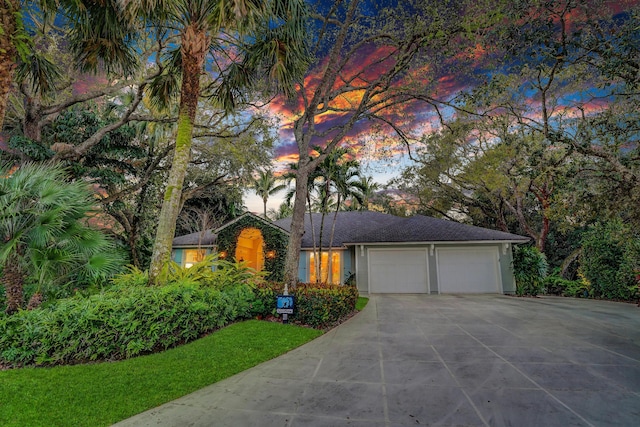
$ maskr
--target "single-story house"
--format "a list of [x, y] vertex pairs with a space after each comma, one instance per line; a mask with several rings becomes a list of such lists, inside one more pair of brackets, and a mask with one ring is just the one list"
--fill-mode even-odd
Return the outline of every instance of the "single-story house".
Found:
[[[334, 213], [325, 215], [323, 224], [319, 213], [306, 216], [299, 268], [299, 280], [305, 282], [316, 281], [316, 257], [322, 227], [321, 273], [325, 279], [334, 283], [344, 283], [354, 279], [360, 293], [515, 293], [515, 284], [512, 268], [512, 245], [529, 241], [527, 237], [420, 215], [404, 218], [373, 211], [338, 212], [334, 225]], [[273, 279], [282, 278], [282, 272], [273, 270], [283, 266], [288, 234], [291, 222], [290, 218], [271, 222], [251, 214], [246, 214], [237, 219], [201, 236], [197, 233], [174, 238], [174, 260], [187, 266], [190, 261], [189, 252], [200, 247], [200, 251], [218, 250], [222, 255], [248, 261], [253, 268], [270, 270]], [[275, 261], [267, 265], [269, 259]]]

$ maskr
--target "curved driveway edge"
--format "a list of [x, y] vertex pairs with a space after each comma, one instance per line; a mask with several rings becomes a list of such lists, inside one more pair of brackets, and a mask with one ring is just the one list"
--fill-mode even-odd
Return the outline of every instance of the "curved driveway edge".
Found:
[[522, 298], [494, 295], [373, 295], [363, 311], [348, 321], [313, 341], [286, 354], [184, 397], [118, 423], [117, 427], [140, 426], [254, 426], [258, 427], [279, 426], [382, 426], [391, 427], [425, 425], [504, 426], [637, 426], [640, 419], [640, 309], [632, 304], [554, 297]]

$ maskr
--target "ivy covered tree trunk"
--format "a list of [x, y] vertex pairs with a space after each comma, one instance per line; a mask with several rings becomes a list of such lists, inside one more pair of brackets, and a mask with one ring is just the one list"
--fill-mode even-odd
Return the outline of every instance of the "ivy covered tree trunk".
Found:
[[1, 0], [0, 3], [0, 131], [2, 130], [8, 97], [13, 79], [17, 52], [13, 40], [18, 26], [17, 14], [20, 9], [20, 5], [18, 0]]
[[22, 307], [24, 295], [23, 294], [24, 274], [20, 267], [18, 254], [14, 252], [7, 260], [4, 266], [2, 278], [2, 282], [5, 289], [6, 301], [6, 314], [12, 314]]
[[200, 75], [202, 71], [204, 60], [209, 44], [209, 40], [205, 31], [194, 25], [190, 25], [184, 31], [182, 35], [181, 51], [183, 72], [179, 113], [175, 151], [159, 218], [152, 258], [149, 270], [150, 284], [156, 284], [162, 268], [170, 259], [171, 249], [176, 227], [176, 222], [180, 211], [183, 185], [191, 154], [192, 132], [195, 119], [200, 89]]

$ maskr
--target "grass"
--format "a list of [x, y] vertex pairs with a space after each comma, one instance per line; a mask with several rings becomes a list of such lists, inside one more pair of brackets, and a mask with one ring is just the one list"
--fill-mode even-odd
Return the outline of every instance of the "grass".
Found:
[[369, 300], [368, 298], [364, 297], [358, 297], [358, 299], [356, 303], [356, 307], [355, 307], [357, 311], [361, 311], [367, 304]]
[[164, 352], [122, 361], [48, 368], [25, 368], [0, 372], [0, 425], [4, 427], [21, 426], [106, 426], [187, 394], [278, 356], [315, 338], [322, 333], [318, 330], [277, 323], [252, 320], [233, 324], [197, 341]]

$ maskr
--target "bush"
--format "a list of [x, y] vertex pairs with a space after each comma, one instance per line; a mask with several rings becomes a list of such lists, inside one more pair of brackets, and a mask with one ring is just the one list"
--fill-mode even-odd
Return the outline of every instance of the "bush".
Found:
[[545, 255], [539, 251], [536, 247], [530, 246], [516, 246], [514, 252], [513, 266], [516, 283], [516, 293], [520, 296], [529, 295], [534, 296], [541, 292], [543, 284], [543, 280], [547, 274], [548, 266]]
[[571, 297], [588, 297], [590, 293], [590, 285], [585, 279], [573, 280], [568, 280], [558, 276], [547, 276], [543, 282], [547, 294]]
[[164, 349], [196, 339], [204, 334], [221, 327], [239, 318], [248, 318], [252, 316], [251, 305], [256, 296], [247, 285], [239, 285], [222, 291], [193, 284], [177, 284], [157, 287], [132, 287], [128, 289], [120, 287], [84, 298], [78, 297], [60, 300], [50, 306], [29, 311], [20, 311], [12, 316], [0, 317], [0, 360], [14, 366], [74, 363], [96, 360], [113, 360], [127, 358]]
[[[316, 328], [325, 328], [337, 324], [344, 318], [354, 312], [358, 296], [357, 288], [353, 286], [310, 283], [299, 283], [294, 287], [289, 288], [289, 293], [296, 297], [296, 307], [294, 315], [289, 318], [296, 322]], [[255, 314], [266, 315], [275, 314], [275, 307], [276, 295], [281, 294], [284, 288], [282, 283], [271, 282], [258, 285], [254, 290], [257, 299], [254, 305]]]
[[620, 221], [612, 221], [596, 224], [585, 233], [582, 240], [582, 252], [580, 269], [586, 279], [590, 282], [593, 296], [602, 298], [618, 300], [631, 300], [636, 296], [637, 288], [636, 274], [640, 267], [640, 238], [637, 233], [632, 231]]

